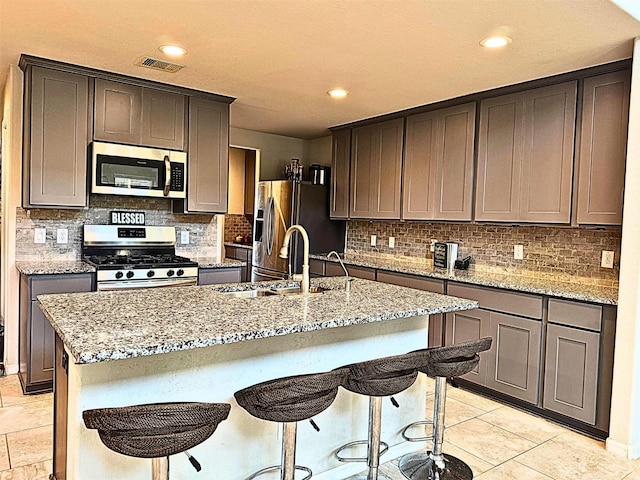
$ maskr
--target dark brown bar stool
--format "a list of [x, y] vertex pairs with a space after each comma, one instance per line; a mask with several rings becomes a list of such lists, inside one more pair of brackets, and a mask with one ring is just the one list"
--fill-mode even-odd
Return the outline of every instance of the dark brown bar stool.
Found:
[[[424, 350], [430, 353], [430, 361], [423, 367], [418, 370], [436, 379], [433, 421], [423, 421], [415, 422], [405, 427], [402, 434], [405, 439], [411, 441], [421, 441], [433, 439], [432, 451], [427, 452], [421, 451], [405, 455], [400, 459], [399, 468], [404, 476], [412, 480], [473, 480], [473, 472], [466, 463], [455, 457], [442, 453], [445, 425], [446, 378], [458, 377], [470, 372], [479, 364], [479, 353], [487, 350], [491, 347], [492, 339], [487, 337], [482, 339]], [[433, 424], [433, 435], [428, 437], [409, 437], [406, 432], [410, 429], [424, 424]]]
[[216, 403], [180, 402], [182, 403], [161, 403], [122, 407], [85, 410], [83, 416], [85, 426], [90, 429], [97, 429], [102, 442], [111, 450], [128, 456], [142, 458], [152, 458], [152, 480], [169, 480], [169, 455], [185, 452], [196, 470], [200, 472], [200, 464], [185, 451], [200, 444], [212, 435], [219, 424], [227, 418], [230, 410], [230, 404]]
[[[388, 444], [381, 440], [381, 427], [382, 397], [394, 395], [410, 387], [416, 380], [419, 367], [424, 366], [429, 357], [429, 351], [425, 350], [401, 355], [381, 358], [349, 365], [343, 368], [348, 368], [349, 373], [342, 386], [353, 393], [369, 396], [369, 416], [368, 439], [350, 442], [340, 447], [334, 454], [339, 461], [346, 462], [367, 462], [368, 470], [366, 475], [353, 478], [372, 480], [386, 480], [386, 478], [378, 475], [379, 459], [388, 449]], [[367, 445], [367, 457], [345, 457], [341, 455], [342, 451], [356, 445]], [[397, 408], [397, 404], [392, 396], [391, 401]]]
[[[266, 473], [279, 470], [281, 480], [294, 480], [296, 469], [308, 473], [302, 480], [308, 480], [312, 475], [312, 471], [308, 467], [295, 465], [297, 421], [309, 419], [327, 409], [334, 402], [339, 387], [348, 373], [348, 369], [339, 369], [327, 372], [287, 377], [268, 381], [248, 387], [239, 391], [234, 394], [237, 403], [253, 416], [263, 420], [281, 423], [283, 432], [282, 437], [282, 460], [280, 465], [266, 467], [251, 475], [247, 480], [253, 479]], [[313, 427], [319, 430], [316, 424], [311, 420]]]

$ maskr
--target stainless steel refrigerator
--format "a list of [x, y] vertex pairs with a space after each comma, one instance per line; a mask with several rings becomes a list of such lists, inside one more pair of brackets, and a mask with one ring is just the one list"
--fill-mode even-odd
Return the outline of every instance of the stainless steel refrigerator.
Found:
[[303, 250], [303, 242], [299, 233], [294, 232], [290, 242], [289, 259], [279, 258], [279, 252], [283, 242], [286, 230], [293, 224], [302, 225], [308, 233], [310, 253], [327, 253], [332, 250], [344, 252], [346, 222], [339, 220], [330, 220], [329, 215], [329, 187], [325, 185], [315, 185], [308, 182], [296, 182], [287, 180], [259, 182], [257, 186], [254, 214], [254, 234], [252, 268], [252, 281], [257, 281], [288, 278], [290, 267], [293, 273], [301, 273]]

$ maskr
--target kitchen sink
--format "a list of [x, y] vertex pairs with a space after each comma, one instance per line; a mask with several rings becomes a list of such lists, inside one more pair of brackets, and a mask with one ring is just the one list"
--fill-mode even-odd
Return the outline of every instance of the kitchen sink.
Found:
[[[295, 287], [287, 287], [266, 289], [264, 288], [251, 290], [247, 290], [224, 292], [223, 293], [230, 296], [244, 298], [253, 298], [278, 295], [301, 295], [300, 287]], [[309, 292], [310, 294], [321, 293], [329, 289], [315, 286], [311, 286]]]
[[239, 291], [221, 292], [230, 296], [244, 298], [255, 298], [260, 297], [277, 295], [277, 293], [272, 290], [268, 289], [257, 289], [253, 290], [245, 290]]

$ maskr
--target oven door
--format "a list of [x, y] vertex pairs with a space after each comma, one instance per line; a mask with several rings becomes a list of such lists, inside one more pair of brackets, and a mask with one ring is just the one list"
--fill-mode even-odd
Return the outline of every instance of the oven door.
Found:
[[124, 290], [146, 288], [158, 288], [184, 286], [193, 286], [197, 285], [197, 278], [175, 278], [171, 279], [158, 279], [142, 280], [97, 282], [97, 291], [109, 291]]
[[93, 142], [92, 163], [92, 193], [172, 198], [186, 198], [186, 153], [166, 150], [122, 145], [99, 142]]

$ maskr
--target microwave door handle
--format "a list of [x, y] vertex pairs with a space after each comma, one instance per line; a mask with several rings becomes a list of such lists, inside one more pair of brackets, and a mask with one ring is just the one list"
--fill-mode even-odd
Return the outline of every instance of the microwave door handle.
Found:
[[170, 160], [168, 155], [164, 155], [165, 169], [165, 183], [164, 187], [163, 194], [165, 197], [169, 195], [170, 189], [171, 171], [171, 167]]

